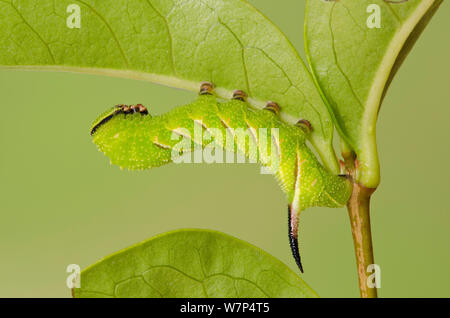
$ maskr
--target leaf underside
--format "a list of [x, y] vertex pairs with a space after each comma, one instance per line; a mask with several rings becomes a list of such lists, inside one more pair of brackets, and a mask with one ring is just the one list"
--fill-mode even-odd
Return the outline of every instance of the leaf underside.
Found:
[[[376, 122], [380, 106], [388, 87], [401, 64], [417, 39], [443, 0], [413, 0], [395, 4], [380, 0], [343, 0], [331, 2], [308, 0], [305, 23], [305, 44], [308, 59], [317, 82], [332, 113], [338, 130], [345, 143], [356, 152], [359, 162], [359, 170], [358, 181], [367, 187], [375, 188], [379, 182], [379, 166], [376, 142]], [[367, 19], [375, 12], [368, 9], [370, 5], [377, 5], [380, 9], [380, 28], [368, 28]]]
[[[232, 90], [239, 89], [246, 91], [253, 106], [263, 107], [268, 100], [278, 102], [282, 109], [281, 117], [287, 122], [294, 123], [300, 119], [305, 119], [311, 122], [314, 129], [310, 140], [320, 155], [325, 166], [334, 172], [338, 172], [336, 158], [331, 145], [333, 130], [331, 117], [315, 86], [312, 76], [289, 41], [271, 22], [244, 0], [106, 0], [102, 1], [86, 0], [40, 0], [36, 6], [34, 1], [0, 0], [0, 67], [81, 72], [133, 78], [190, 90], [198, 91], [200, 81], [211, 81], [216, 85], [218, 96], [230, 99]], [[81, 28], [68, 28], [66, 22], [68, 17], [67, 8], [70, 4], [77, 4], [81, 9]]]
[[73, 288], [73, 297], [78, 298], [101, 297], [119, 297], [172, 298], [187, 297], [191, 298], [206, 297], [210, 298], [287, 297], [317, 297], [314, 291], [297, 275], [281, 262], [262, 250], [247, 243], [222, 233], [206, 230], [180, 230], [160, 235], [112, 255], [89, 267], [81, 273], [81, 288]]

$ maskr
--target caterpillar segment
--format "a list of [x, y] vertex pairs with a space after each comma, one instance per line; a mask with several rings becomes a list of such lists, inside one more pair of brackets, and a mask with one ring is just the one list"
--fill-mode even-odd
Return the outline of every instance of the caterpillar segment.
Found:
[[[300, 120], [295, 126], [285, 123], [279, 119], [280, 106], [274, 102], [268, 102], [264, 109], [254, 109], [246, 102], [247, 94], [240, 90], [234, 91], [230, 101], [220, 102], [215, 95], [213, 85], [207, 81], [201, 85], [197, 100], [189, 104], [178, 107], [161, 116], [152, 116], [144, 105], [116, 105], [98, 117], [91, 127], [91, 134], [96, 145], [110, 159], [112, 164], [131, 170], [142, 170], [160, 166], [173, 162], [174, 154], [180, 156], [187, 152], [214, 146], [239, 154], [264, 166], [273, 173], [287, 197], [288, 207], [289, 242], [293, 256], [301, 272], [303, 271], [298, 245], [298, 223], [300, 212], [312, 206], [341, 207], [346, 204], [351, 194], [352, 188], [351, 182], [347, 177], [330, 174], [319, 162], [316, 157], [306, 144], [307, 135], [314, 129], [308, 121]], [[199, 132], [202, 138], [197, 138]]]

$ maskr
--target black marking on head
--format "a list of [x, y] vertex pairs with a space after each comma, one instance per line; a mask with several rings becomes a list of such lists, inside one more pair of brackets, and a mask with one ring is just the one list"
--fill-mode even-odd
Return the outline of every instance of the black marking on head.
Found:
[[294, 229], [292, 225], [291, 207], [288, 204], [288, 213], [289, 241], [290, 245], [292, 254], [295, 260], [297, 265], [302, 273], [304, 273], [301, 261], [301, 259], [298, 246], [298, 234]]
[[98, 129], [103, 125], [113, 118], [116, 114], [120, 112], [120, 110], [118, 109], [108, 116], [104, 118], [97, 124], [91, 129], [90, 135], [93, 136]]
[[117, 105], [116, 105], [114, 110], [108, 115], [98, 122], [91, 130], [90, 135], [93, 136], [98, 129], [109, 121], [115, 116], [122, 113], [125, 114], [132, 114], [139, 113], [142, 115], [147, 115], [149, 114], [147, 108], [141, 104], [134, 105], [128, 106], [130, 105], [121, 104]]

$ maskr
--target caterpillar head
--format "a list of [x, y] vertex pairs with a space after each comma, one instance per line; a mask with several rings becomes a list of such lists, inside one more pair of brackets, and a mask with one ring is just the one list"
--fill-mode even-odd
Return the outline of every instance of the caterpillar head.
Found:
[[98, 130], [107, 123], [112, 120], [120, 114], [129, 115], [133, 115], [137, 114], [144, 115], [149, 115], [147, 108], [141, 104], [133, 105], [129, 106], [129, 105], [120, 104], [115, 106], [103, 113], [95, 120], [91, 126], [90, 133], [93, 137]]
[[90, 132], [94, 142], [101, 152], [110, 158], [112, 164], [132, 170], [139, 170], [149, 168], [155, 165], [154, 161], [159, 154], [152, 151], [153, 145], [150, 141], [148, 129], [152, 119], [152, 117], [148, 112], [147, 108], [140, 104], [135, 105], [118, 105], [113, 107], [99, 116], [93, 123], [91, 127]]

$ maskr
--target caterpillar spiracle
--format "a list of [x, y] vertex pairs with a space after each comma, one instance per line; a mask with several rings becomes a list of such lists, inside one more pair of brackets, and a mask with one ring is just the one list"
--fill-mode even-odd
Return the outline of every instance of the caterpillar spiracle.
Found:
[[[198, 98], [192, 103], [178, 107], [165, 114], [158, 116], [151, 116], [143, 105], [116, 105], [98, 117], [91, 127], [91, 134], [96, 145], [110, 159], [112, 164], [131, 170], [147, 169], [164, 165], [173, 161], [173, 155], [187, 150], [185, 146], [182, 150], [176, 148], [181, 139], [188, 142], [188, 150], [193, 151], [198, 148], [205, 149], [213, 144], [217, 147], [252, 158], [271, 171], [279, 182], [288, 199], [289, 241], [293, 256], [301, 272], [303, 272], [298, 246], [298, 223], [300, 211], [312, 206], [332, 207], [343, 207], [350, 198], [352, 187], [351, 181], [345, 176], [332, 174], [323, 167], [306, 144], [307, 135], [311, 128], [308, 121], [300, 121], [298, 125], [291, 125], [281, 121], [278, 115], [279, 105], [270, 101], [264, 109], [252, 109], [246, 101], [246, 94], [242, 91], [235, 91], [231, 100], [223, 102], [216, 98], [212, 84], [202, 83]], [[209, 137], [199, 140], [189, 137], [195, 135], [194, 130], [199, 129]], [[240, 129], [248, 131], [248, 138], [238, 138], [235, 132]], [[271, 147], [267, 146], [267, 141], [263, 144], [264, 139], [270, 140]], [[266, 129], [267, 134], [263, 136], [262, 129]]]

